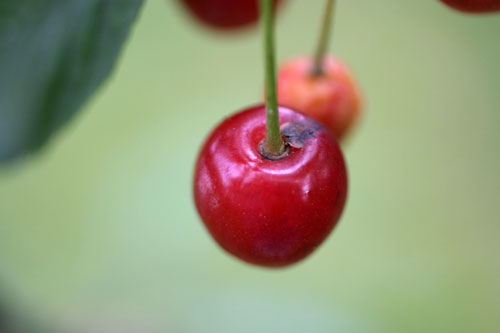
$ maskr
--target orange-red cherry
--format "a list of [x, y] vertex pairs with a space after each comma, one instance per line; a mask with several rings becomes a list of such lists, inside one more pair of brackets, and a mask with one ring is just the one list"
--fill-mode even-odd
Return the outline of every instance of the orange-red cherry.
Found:
[[265, 137], [266, 110], [264, 105], [258, 105], [234, 114], [215, 128], [203, 144], [196, 163], [193, 188], [196, 208], [207, 229], [220, 246], [233, 255], [247, 262], [264, 266], [276, 267], [289, 265], [306, 257], [322, 243], [337, 223], [343, 210], [347, 192], [347, 177], [343, 154], [335, 138], [318, 122], [302, 114], [283, 107], [279, 108], [279, 118], [288, 153], [280, 160], [269, 160], [259, 152], [259, 144]]
[[285, 62], [279, 68], [277, 79], [277, 85], [278, 103], [301, 112], [319, 121], [339, 139], [342, 139], [358, 120], [362, 111], [362, 101], [358, 86], [353, 77], [348, 67], [340, 60], [331, 56], [325, 56], [323, 61], [322, 72], [318, 74], [314, 72], [314, 66], [312, 58], [305, 56], [301, 56]]

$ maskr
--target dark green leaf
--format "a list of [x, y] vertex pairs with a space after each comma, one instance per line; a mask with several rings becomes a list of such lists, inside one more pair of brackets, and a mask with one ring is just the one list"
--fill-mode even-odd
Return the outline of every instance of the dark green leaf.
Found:
[[73, 116], [110, 73], [118, 55], [141, 6], [143, 0], [0, 0], [0, 161], [21, 155], [38, 149], [64, 124], [70, 120]]

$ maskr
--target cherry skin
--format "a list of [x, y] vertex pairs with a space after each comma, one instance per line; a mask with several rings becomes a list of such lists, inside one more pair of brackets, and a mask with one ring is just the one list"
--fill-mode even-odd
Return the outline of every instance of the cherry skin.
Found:
[[347, 66], [338, 59], [331, 56], [325, 56], [323, 64], [323, 74], [313, 75], [313, 60], [309, 57], [303, 56], [295, 58], [283, 63], [279, 69], [277, 79], [277, 91], [279, 104], [299, 111], [319, 121], [340, 140], [345, 136], [359, 117], [362, 110], [362, 103], [358, 87]]
[[[188, 8], [190, 12], [202, 22], [207, 25], [214, 28], [224, 30], [239, 28], [250, 25], [257, 22], [259, 15], [259, 9], [258, 0], [181, 0], [182, 3]], [[274, 6], [275, 8], [281, 0], [273, 0]]]
[[500, 0], [442, 0], [440, 1], [451, 7], [460, 11], [470, 13], [484, 13], [491, 12], [500, 11]]
[[347, 174], [342, 152], [335, 138], [319, 123], [308, 117], [284, 107], [279, 108], [281, 129], [289, 148], [288, 155], [280, 160], [269, 160], [261, 155], [258, 148], [265, 135], [266, 112], [264, 104], [235, 113], [216, 127], [206, 140], [199, 154], [195, 169], [194, 184], [194, 198], [197, 209], [207, 229], [220, 246], [233, 255], [247, 262], [264, 266], [278, 267], [295, 263], [310, 254], [331, 232], [341, 215], [346, 198], [347, 188]]

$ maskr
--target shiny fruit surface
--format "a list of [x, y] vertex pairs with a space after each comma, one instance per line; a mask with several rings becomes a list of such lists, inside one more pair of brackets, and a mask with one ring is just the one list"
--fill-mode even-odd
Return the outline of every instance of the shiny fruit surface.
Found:
[[299, 111], [319, 121], [339, 139], [342, 139], [355, 123], [362, 111], [362, 102], [358, 87], [346, 65], [338, 59], [331, 56], [326, 56], [323, 63], [323, 73], [319, 75], [313, 75], [313, 60], [309, 57], [303, 56], [284, 62], [279, 69], [277, 79], [278, 103]]
[[440, 1], [453, 8], [463, 12], [474, 13], [483, 13], [500, 11], [500, 0], [442, 0]]
[[[259, 13], [259, 0], [180, 0], [188, 9], [193, 15], [206, 25], [219, 29], [225, 30], [239, 28], [250, 25], [258, 21]], [[281, 0], [275, 0], [273, 1], [275, 8]]]
[[195, 167], [194, 186], [194, 197], [197, 210], [207, 229], [220, 246], [233, 255], [250, 263], [266, 266], [285, 266], [303, 259], [318, 247], [333, 229], [341, 215], [347, 195], [347, 176], [343, 155], [335, 138], [317, 121], [282, 106], [279, 111], [282, 132], [289, 146], [288, 155], [281, 160], [273, 161], [265, 158], [259, 153], [258, 146], [265, 135], [266, 107], [261, 105], [238, 112], [225, 120], [213, 130], [202, 147]]

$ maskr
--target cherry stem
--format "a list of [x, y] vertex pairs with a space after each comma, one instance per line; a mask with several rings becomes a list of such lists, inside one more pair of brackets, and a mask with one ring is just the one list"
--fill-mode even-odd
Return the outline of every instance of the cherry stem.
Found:
[[317, 46], [314, 58], [314, 63], [312, 71], [313, 75], [319, 76], [323, 74], [323, 62], [324, 56], [328, 47], [328, 43], [330, 38], [332, 21], [335, 0], [326, 0], [326, 5], [323, 18], [320, 35]]
[[273, 14], [272, 0], [260, 0], [260, 10], [263, 34], [265, 67], [266, 85], [266, 136], [262, 145], [262, 154], [266, 157], [271, 158], [280, 156], [284, 153], [285, 149], [284, 143], [281, 134], [279, 122], [279, 115], [277, 97], [275, 62], [274, 39]]

